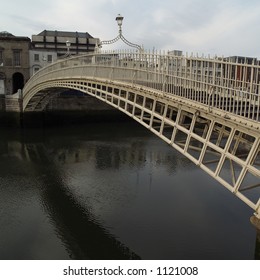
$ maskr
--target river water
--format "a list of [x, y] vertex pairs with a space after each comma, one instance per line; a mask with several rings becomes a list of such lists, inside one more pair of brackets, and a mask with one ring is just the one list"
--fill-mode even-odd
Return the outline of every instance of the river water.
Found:
[[249, 220], [254, 211], [183, 156], [137, 123], [129, 122], [92, 123], [76, 126], [18, 130], [0, 128], [0, 259], [224, 259], [255, 259], [256, 231]]

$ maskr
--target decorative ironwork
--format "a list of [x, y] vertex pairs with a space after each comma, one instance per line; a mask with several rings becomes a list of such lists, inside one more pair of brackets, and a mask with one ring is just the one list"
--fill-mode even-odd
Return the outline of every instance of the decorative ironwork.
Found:
[[117, 21], [119, 28], [119, 32], [118, 36], [111, 40], [105, 40], [100, 42], [96, 47], [96, 49], [100, 48], [103, 46], [101, 45], [112, 44], [120, 40], [121, 39], [124, 43], [133, 48], [135, 48], [139, 50], [140, 52], [143, 49], [142, 46], [139, 45], [131, 42], [126, 39], [123, 35], [122, 33], [122, 29], [123, 15], [122, 17], [119, 13], [115, 20]]

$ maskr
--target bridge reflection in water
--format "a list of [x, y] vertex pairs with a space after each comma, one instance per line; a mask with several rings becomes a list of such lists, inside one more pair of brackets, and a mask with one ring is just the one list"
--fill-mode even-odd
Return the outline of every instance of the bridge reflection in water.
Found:
[[[225, 195], [225, 191], [213, 185], [206, 192], [200, 179], [189, 161], [179, 156], [169, 147], [156, 140], [147, 132], [138, 133], [139, 128], [130, 124], [115, 125], [111, 124], [87, 126], [76, 129], [59, 129], [59, 131], [44, 130], [36, 133], [23, 131], [21, 140], [7, 140], [5, 146], [1, 148], [1, 156], [6, 158], [5, 162], [11, 163], [8, 167], [2, 164], [0, 173], [2, 181], [6, 175], [10, 186], [12, 181], [20, 179], [22, 190], [21, 197], [25, 194], [36, 199], [35, 192], [39, 195], [40, 201], [47, 216], [55, 230], [55, 234], [61, 241], [70, 258], [81, 259], [117, 259], [159, 258], [206, 258], [210, 259], [253, 258], [254, 244], [254, 229], [245, 218], [250, 211], [239, 202]], [[182, 177], [176, 178], [171, 175], [184, 172], [184, 177], [193, 176], [190, 184]], [[13, 238], [11, 233], [5, 240], [14, 240], [18, 245], [18, 239], [22, 240], [29, 238], [24, 235], [17, 235], [17, 241]], [[241, 218], [233, 212], [234, 204], [240, 209]], [[1, 225], [2, 229], [8, 227], [3, 218]], [[172, 182], [169, 182], [163, 177], [167, 173]], [[222, 199], [226, 202], [231, 201], [230, 205], [221, 203]], [[110, 177], [118, 174], [118, 181]], [[31, 231], [31, 226], [26, 231], [29, 235]], [[42, 239], [41, 245], [49, 242]], [[30, 199], [26, 198], [25, 203], [30, 203]], [[13, 250], [13, 258], [18, 255]], [[137, 134], [131, 139], [134, 130]], [[2, 198], [6, 197], [2, 189]], [[30, 183], [25, 183], [28, 176]], [[16, 199], [14, 193], [11, 199]], [[23, 231], [20, 225], [19, 233]], [[5, 241], [0, 237], [0, 243]], [[26, 250], [30, 251], [30, 244]], [[50, 251], [49, 256], [55, 254]], [[255, 252], [256, 259], [259, 254]], [[22, 249], [17, 247], [17, 251]]]
[[[56, 167], [54, 159], [50, 157], [43, 143], [30, 145], [26, 143], [23, 147], [27, 158], [34, 166], [34, 172], [40, 176], [42, 185], [41, 192], [41, 200], [45, 209], [56, 228], [57, 234], [64, 244], [72, 259], [118, 259], [122, 260], [127, 259], [141, 259], [138, 255], [133, 252], [120, 242], [106, 229], [102, 225], [91, 212], [91, 210], [81, 204], [76, 198], [67, 186], [65, 181], [66, 175], [60, 173], [60, 169]], [[46, 168], [42, 166], [43, 161]], [[37, 168], [39, 164], [41, 168]]]
[[[82, 206], [76, 199], [64, 183], [64, 179], [62, 175], [59, 176], [59, 172], [51, 160], [46, 159], [46, 151], [44, 151], [44, 146], [35, 146], [34, 149], [40, 157], [33, 161], [37, 169], [37, 162], [39, 159], [42, 163], [43, 157], [45, 157], [44, 161], [48, 166], [48, 170], [42, 178], [42, 182], [44, 186], [42, 193], [44, 206], [56, 227], [59, 236], [70, 253], [72, 259], [141, 259], [135, 253], [130, 251], [127, 247], [118, 241], [116, 239], [108, 230], [104, 228], [87, 208]], [[40, 172], [45, 172], [41, 168]], [[52, 168], [52, 172], [48, 171]]]

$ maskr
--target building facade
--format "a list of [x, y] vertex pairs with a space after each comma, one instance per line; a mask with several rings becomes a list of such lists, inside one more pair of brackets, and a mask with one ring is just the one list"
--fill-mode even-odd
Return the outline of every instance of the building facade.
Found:
[[75, 32], [55, 31], [45, 30], [37, 35], [32, 35], [31, 47], [30, 54], [30, 75], [34, 74], [41, 68], [59, 59], [65, 58], [70, 55], [79, 55], [95, 51], [96, 43], [100, 40], [92, 37], [89, 33], [85, 32]]
[[30, 63], [30, 76], [34, 75], [37, 71], [51, 63], [56, 61], [57, 59], [57, 53], [54, 51], [42, 50], [38, 50], [32, 49], [29, 51]]
[[15, 36], [7, 32], [0, 32], [0, 95], [10, 95], [16, 93], [20, 89], [22, 89], [24, 85], [30, 77], [30, 70], [29, 60], [30, 38], [26, 37]]
[[45, 30], [37, 35], [32, 35], [32, 49], [36, 51], [36, 50], [43, 51], [48, 51], [57, 53], [57, 57], [59, 58], [68, 54], [68, 51], [72, 55], [78, 55], [83, 54], [87, 52], [94, 52], [96, 44], [100, 40], [92, 37], [88, 32], [77, 32], [55, 31], [51, 31]]

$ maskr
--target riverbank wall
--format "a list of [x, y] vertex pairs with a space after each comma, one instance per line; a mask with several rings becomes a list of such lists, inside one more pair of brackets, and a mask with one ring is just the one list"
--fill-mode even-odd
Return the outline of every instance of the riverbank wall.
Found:
[[28, 127], [65, 125], [70, 124], [93, 122], [120, 121], [125, 120], [127, 116], [115, 108], [93, 97], [85, 95], [80, 95], [66, 94], [68, 95], [57, 96], [51, 99], [47, 105], [43, 110], [25, 111], [22, 110], [22, 99], [17, 96], [16, 98], [13, 96], [0, 97], [0, 126], [9, 127]]

